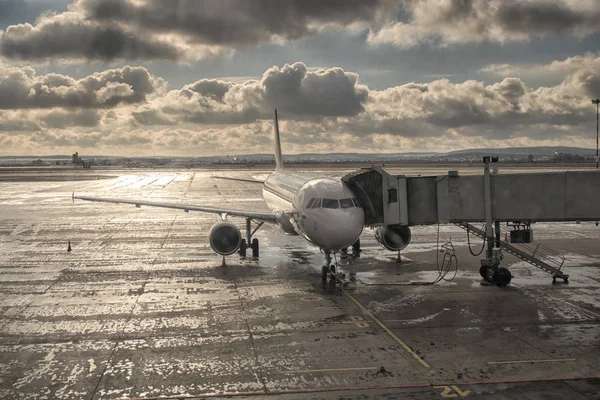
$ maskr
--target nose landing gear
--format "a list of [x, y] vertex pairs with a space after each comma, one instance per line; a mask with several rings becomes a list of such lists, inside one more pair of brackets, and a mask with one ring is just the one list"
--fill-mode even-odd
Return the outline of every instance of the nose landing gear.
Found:
[[329, 277], [329, 284], [333, 287], [339, 282], [344, 288], [348, 286], [348, 282], [345, 281], [345, 273], [338, 273], [336, 269], [336, 265], [332, 261], [332, 252], [328, 249], [325, 253], [325, 265], [323, 265], [321, 270], [322, 278], [323, 283], [327, 282]]

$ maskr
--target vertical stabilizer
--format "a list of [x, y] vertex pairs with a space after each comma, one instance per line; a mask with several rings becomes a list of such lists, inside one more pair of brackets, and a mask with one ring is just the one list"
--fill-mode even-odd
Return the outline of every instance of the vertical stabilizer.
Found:
[[279, 129], [278, 120], [277, 110], [275, 108], [274, 113], [274, 124], [275, 146], [275, 151], [276, 169], [283, 169], [282, 155]]

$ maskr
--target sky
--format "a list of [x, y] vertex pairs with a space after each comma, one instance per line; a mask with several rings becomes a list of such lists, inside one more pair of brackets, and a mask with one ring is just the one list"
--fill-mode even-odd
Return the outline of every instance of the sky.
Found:
[[534, 146], [576, 146], [592, 148], [596, 146], [596, 109], [591, 100], [600, 97], [600, 0], [126, 0], [0, 0], [0, 155], [49, 155], [62, 154], [144, 156], [197, 156], [272, 153], [273, 109], [278, 108], [284, 153], [360, 152], [364, 153], [441, 152], [468, 148]]

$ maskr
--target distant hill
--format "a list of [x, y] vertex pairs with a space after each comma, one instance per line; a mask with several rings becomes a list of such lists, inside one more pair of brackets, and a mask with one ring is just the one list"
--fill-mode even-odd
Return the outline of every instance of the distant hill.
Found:
[[542, 146], [540, 147], [525, 147], [503, 148], [490, 148], [472, 149], [458, 150], [442, 154], [444, 155], [451, 156], [462, 155], [466, 156], [471, 155], [476, 156], [491, 155], [506, 156], [510, 155], [517, 156], [526, 156], [530, 154], [534, 156], [553, 156], [557, 153], [567, 153], [576, 154], [584, 156], [588, 156], [595, 155], [596, 150], [594, 149], [576, 147], [556, 146], [552, 147], [548, 146]]
[[[541, 146], [539, 147], [484, 148], [458, 150], [445, 153], [439, 152], [405, 152], [383, 153], [328, 153], [284, 154], [284, 158], [291, 161], [300, 160], [312, 160], [316, 161], [325, 160], [388, 160], [401, 159], [453, 157], [478, 157], [487, 155], [508, 156], [526, 156], [530, 154], [536, 157], [546, 156], [552, 157], [558, 153], [567, 153], [585, 156], [595, 156], [595, 149], [561, 146]], [[90, 156], [82, 155], [83, 159], [117, 158], [138, 159], [184, 159], [225, 160], [233, 158], [243, 158], [247, 160], [274, 158], [273, 154], [266, 153], [262, 154], [254, 154], [223, 156], [146, 156], [142, 157], [104, 156]], [[44, 160], [65, 159], [70, 159], [72, 155], [53, 155], [49, 156], [0, 156], [0, 159], [8, 160], [15, 159], [40, 159]]]

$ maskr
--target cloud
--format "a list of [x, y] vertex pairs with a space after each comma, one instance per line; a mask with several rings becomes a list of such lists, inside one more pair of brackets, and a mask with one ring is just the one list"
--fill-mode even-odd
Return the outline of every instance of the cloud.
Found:
[[131, 104], [144, 102], [147, 96], [153, 93], [161, 86], [162, 80], [154, 78], [144, 67], [126, 67], [108, 70], [79, 79], [54, 73], [38, 76], [32, 67], [0, 69], [0, 109], [52, 108], [57, 107], [80, 108], [107, 108], [116, 106], [120, 104]]
[[582, 56], [576, 56], [570, 57], [564, 60], [559, 60], [546, 64], [538, 64], [540, 63], [515, 65], [507, 64], [489, 64], [478, 71], [483, 74], [509, 77], [507, 76], [527, 77], [529, 78], [543, 76], [553, 77], [563, 80], [567, 75], [577, 73], [581, 71], [595, 71], [600, 70], [600, 56], [595, 53], [587, 53]]
[[364, 111], [364, 105], [368, 98], [368, 88], [358, 83], [358, 75], [339, 68], [308, 70], [304, 63], [299, 62], [279, 68], [275, 66], [267, 70], [260, 81], [252, 80], [240, 83], [204, 79], [170, 92], [151, 102], [136, 109], [133, 113], [134, 120], [141, 125], [171, 125], [185, 123], [220, 124], [243, 124], [270, 117], [273, 108], [277, 108], [289, 118], [318, 120], [327, 117], [354, 116]]
[[207, 2], [175, 0], [74, 0], [67, 12], [41, 15], [34, 24], [26, 23], [8, 26], [5, 33], [0, 33], [0, 55], [10, 59], [36, 61], [60, 59], [70, 61], [94, 60], [107, 61], [122, 59], [129, 60], [187, 60], [227, 53], [232, 50], [269, 43], [280, 43], [312, 36], [325, 27], [333, 26], [342, 29], [360, 24], [368, 24], [388, 15], [385, 11], [394, 8], [394, 0], [331, 0], [324, 2], [313, 0], [291, 0], [287, 1], [269, 0], [252, 1], [240, 0], [211, 1]]
[[67, 12], [55, 15], [51, 14], [41, 16], [35, 25], [28, 23], [9, 26], [4, 33], [0, 32], [0, 54], [7, 58], [12, 59], [32, 61], [61, 59], [75, 61], [90, 60], [109, 61], [117, 59], [140, 59], [177, 60], [182, 57], [183, 50], [176, 42], [156, 37], [140, 35], [114, 23], [107, 23], [101, 24], [84, 19], [79, 14], [72, 12]]
[[[441, 79], [425, 83], [409, 83], [381, 90], [373, 90], [359, 83], [358, 75], [336, 67], [310, 70], [302, 62], [269, 68], [260, 80], [250, 79], [244, 82], [233, 82], [215, 79], [202, 79], [175, 90], [165, 91], [161, 80], [148, 74], [145, 69], [128, 68], [106, 71], [80, 79], [58, 74], [38, 75], [29, 67], [6, 69], [1, 81], [6, 91], [14, 86], [21, 89], [9, 93], [25, 93], [26, 97], [13, 95], [18, 101], [0, 103], [12, 108], [0, 110], [0, 136], [10, 143], [45, 152], [81, 146], [87, 152], [127, 154], [203, 155], [272, 152], [272, 108], [279, 109], [285, 152], [394, 151], [441, 150], [469, 147], [501, 145], [570, 144], [583, 143], [585, 135], [595, 129], [595, 110], [590, 103], [593, 93], [600, 93], [600, 73], [591, 55], [548, 63], [551, 68], [568, 71], [560, 83], [552, 86], [531, 87], [518, 77], [507, 77], [490, 84], [474, 80], [457, 82]], [[66, 101], [70, 97], [89, 100], [76, 102]], [[40, 88], [47, 96], [40, 98], [35, 96]], [[4, 154], [13, 148], [0, 150]]]
[[581, 37], [600, 32], [597, 22], [600, 15], [600, 3], [594, 0], [556, 0], [552, 1], [534, 0], [523, 1], [517, 0], [412, 0], [403, 2], [405, 11], [408, 16], [408, 21], [393, 21], [381, 27], [373, 27], [368, 36], [368, 42], [372, 44], [388, 43], [401, 47], [410, 47], [420, 45], [441, 45], [480, 42], [495, 42], [524, 41], [535, 37], [556, 36], [570, 36]]
[[208, 2], [161, 0], [80, 0], [74, 3], [73, 9], [78, 11], [91, 21], [117, 21], [128, 26], [153, 32], [176, 33], [184, 36], [187, 41], [211, 45], [237, 47], [272, 42], [279, 39], [290, 40], [305, 37], [315, 33], [318, 27], [328, 24], [344, 26], [359, 22], [369, 22], [374, 20], [387, 2], [376, 0], [371, 1], [357, 0], [330, 0], [325, 2], [317, 0], [261, 0], [249, 2], [245, 0], [228, 0], [216, 2]]

